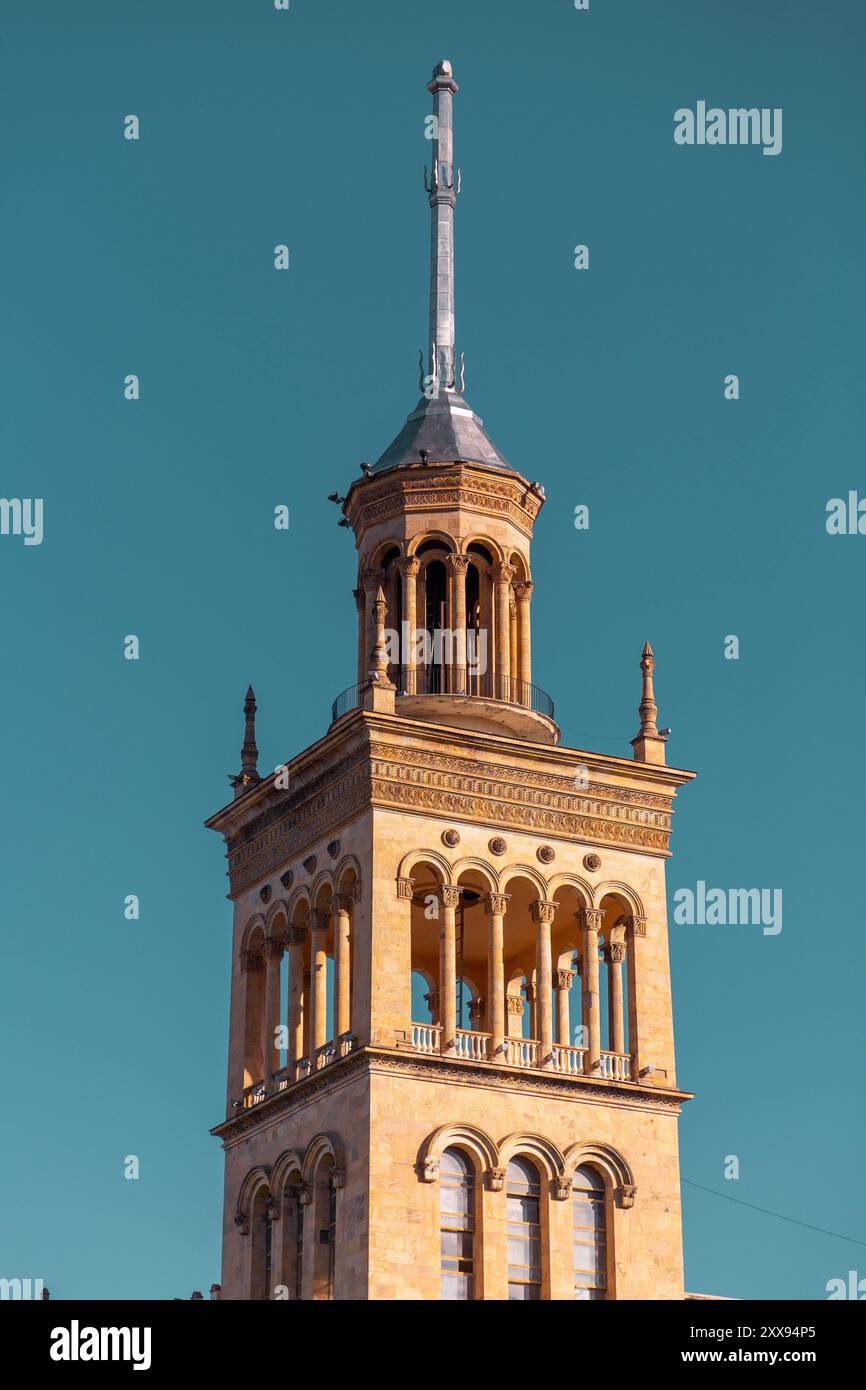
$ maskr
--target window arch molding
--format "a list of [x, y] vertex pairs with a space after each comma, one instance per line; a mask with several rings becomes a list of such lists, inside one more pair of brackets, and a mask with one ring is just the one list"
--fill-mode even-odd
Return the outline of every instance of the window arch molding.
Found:
[[468, 856], [455, 862], [451, 870], [455, 885], [468, 887], [473, 885], [460, 885], [458, 881], [460, 877], [474, 869], [483, 880], [488, 893], [497, 894], [501, 891], [499, 875], [494, 866], [479, 858]]
[[583, 1165], [596, 1169], [603, 1179], [607, 1193], [622, 1209], [633, 1206], [637, 1190], [632, 1169], [623, 1155], [609, 1145], [594, 1141], [587, 1141], [571, 1145], [565, 1154], [563, 1176], [570, 1192], [576, 1168]]
[[333, 1175], [335, 1186], [339, 1187], [343, 1185], [345, 1178], [345, 1157], [343, 1144], [339, 1137], [330, 1131], [316, 1135], [307, 1147], [302, 1164], [302, 1180], [311, 1187], [315, 1185], [317, 1171], [320, 1165], [326, 1158], [331, 1158], [333, 1165]]
[[240, 949], [241, 955], [253, 949], [253, 943], [257, 932], [261, 932], [261, 941], [255, 945], [260, 950], [267, 933], [265, 917], [260, 913], [256, 913], [247, 921], [242, 934]]
[[432, 554], [434, 546], [448, 554], [457, 552], [457, 546], [454, 537], [446, 533], [435, 530], [428, 530], [420, 533], [407, 543], [405, 553], [406, 557], [417, 557], [420, 551], [426, 547], [425, 554]]
[[[266, 939], [278, 939], [285, 934], [290, 917], [286, 900], [280, 899], [271, 904], [265, 920], [265, 931]], [[276, 924], [282, 918], [282, 931], [275, 931]]]
[[499, 1144], [500, 1166], [505, 1168], [511, 1159], [521, 1157], [527, 1158], [536, 1164], [554, 1187], [553, 1195], [558, 1198], [562, 1197], [561, 1189], [565, 1163], [564, 1156], [555, 1144], [539, 1135], [533, 1134], [516, 1133], [506, 1136]]
[[271, 1188], [274, 1199], [278, 1202], [284, 1197], [287, 1185], [292, 1182], [295, 1176], [303, 1183], [303, 1159], [299, 1150], [287, 1150], [282, 1153], [274, 1165], [271, 1177]]
[[409, 852], [401, 859], [396, 876], [398, 882], [402, 880], [411, 879], [413, 869], [420, 863], [425, 863], [441, 875], [441, 884], [446, 885], [452, 884], [452, 869], [450, 864], [438, 851], [420, 848]]
[[263, 1189], [267, 1190], [269, 1198], [271, 1197], [271, 1183], [270, 1170], [260, 1165], [248, 1172], [241, 1185], [236, 1206], [235, 1219], [235, 1224], [244, 1236], [249, 1234], [250, 1218], [253, 1206]]
[[442, 1126], [427, 1137], [419, 1151], [416, 1167], [420, 1181], [429, 1183], [436, 1182], [439, 1176], [439, 1166], [442, 1153], [447, 1148], [456, 1148], [464, 1151], [473, 1163], [478, 1177], [490, 1176], [500, 1173], [499, 1148], [488, 1134], [481, 1129], [471, 1125], [451, 1124]]

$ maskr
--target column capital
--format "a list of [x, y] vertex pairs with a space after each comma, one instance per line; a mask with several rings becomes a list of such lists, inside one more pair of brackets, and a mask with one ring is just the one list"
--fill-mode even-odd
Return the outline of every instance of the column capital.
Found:
[[351, 910], [353, 900], [351, 894], [345, 893], [343, 894], [334, 894], [329, 901], [328, 910], [331, 915], [336, 915], [342, 913], [348, 914]]
[[538, 924], [544, 923], [549, 925], [553, 923], [558, 904], [554, 901], [546, 900], [537, 900], [531, 904], [533, 919]]
[[510, 900], [510, 894], [490, 893], [484, 898], [484, 905], [486, 913], [491, 916], [504, 914], [507, 910], [507, 905]]
[[498, 562], [492, 569], [493, 578], [495, 582], [505, 584], [510, 584], [513, 579], [516, 572], [515, 567], [507, 562]]
[[[431, 990], [423, 996], [432, 1015], [438, 1013], [439, 1007], [439, 994], [438, 990]], [[470, 1005], [470, 1014], [471, 1012], [471, 1003]]]
[[535, 983], [527, 981], [524, 986], [526, 999], [527, 1003], [532, 1004], [536, 1002], [537, 993]]
[[308, 934], [306, 926], [291, 926], [287, 932], [287, 944], [290, 946], [304, 945]]
[[469, 563], [469, 556], [451, 553], [447, 557], [450, 565], [455, 574], [460, 575], [465, 575], [467, 571]]
[[524, 1003], [523, 999], [520, 995], [506, 994], [506, 1001], [507, 1011], [510, 1015], [522, 1017], [524, 1010]]
[[319, 909], [310, 909], [306, 916], [306, 924], [313, 932], [326, 930], [328, 923], [328, 913]]
[[412, 578], [417, 576], [420, 570], [421, 561], [416, 555], [400, 557], [396, 562], [397, 567], [401, 575], [405, 578]]
[[591, 909], [585, 908], [579, 916], [585, 929], [597, 932], [600, 930], [603, 923], [604, 913], [601, 909]]
[[558, 969], [553, 972], [553, 984], [556, 989], [566, 991], [570, 990], [576, 973], [570, 969]]
[[529, 602], [533, 591], [533, 583], [530, 581], [525, 581], [515, 585], [515, 594], [518, 602]]
[[626, 926], [627, 930], [632, 937], [646, 937], [646, 924], [647, 920], [646, 916], [638, 915], [633, 915], [626, 920]]
[[279, 961], [282, 959], [284, 948], [283, 942], [270, 938], [265, 941], [264, 950], [266, 959]]
[[436, 891], [436, 893], [442, 906], [446, 908], [458, 908], [463, 889], [455, 885], [439, 885]]
[[624, 962], [626, 955], [626, 948], [624, 943], [611, 943], [607, 949], [607, 958], [609, 963], [620, 964]]
[[404, 899], [411, 900], [413, 896], [414, 882], [413, 878], [397, 878], [397, 893], [398, 899]]
[[478, 995], [469, 1001], [468, 1011], [471, 1022], [475, 1023], [479, 1022], [483, 1019], [485, 1010], [485, 1000], [484, 996]]

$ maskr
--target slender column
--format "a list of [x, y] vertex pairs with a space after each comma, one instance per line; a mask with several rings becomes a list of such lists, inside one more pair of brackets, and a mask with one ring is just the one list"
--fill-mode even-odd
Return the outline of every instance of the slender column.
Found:
[[243, 991], [243, 1049], [242, 1066], [237, 1077], [232, 1078], [230, 1099], [235, 1099], [247, 1085], [255, 1084], [258, 1080], [258, 1054], [261, 1049], [262, 1018], [261, 977], [264, 962], [261, 954], [246, 951], [241, 954], [240, 969]]
[[496, 669], [498, 673], [498, 698], [508, 700], [510, 696], [510, 584], [515, 572], [513, 567], [505, 562], [495, 565], [493, 570], [495, 601], [496, 625], [495, 643], [496, 647]]
[[527, 981], [525, 985], [526, 1000], [530, 1007], [530, 1038], [534, 1040], [538, 1039], [537, 989], [534, 981]]
[[468, 693], [466, 681], [467, 670], [466, 613], [466, 577], [469, 561], [467, 556], [451, 554], [449, 558], [452, 571], [452, 619], [454, 636], [453, 653], [454, 666], [451, 687], [455, 693]]
[[265, 1007], [263, 1016], [262, 1049], [264, 1060], [264, 1078], [268, 1084], [271, 1078], [279, 1069], [276, 1045], [276, 1031], [279, 1025], [280, 964], [283, 952], [282, 942], [268, 939], [265, 944], [266, 977], [265, 998]]
[[287, 1064], [291, 1080], [293, 1073], [293, 1069], [303, 1055], [303, 957], [307, 931], [302, 927], [293, 927], [288, 930], [287, 1031], [288, 1035]]
[[500, 894], [489, 894], [485, 900], [485, 907], [488, 917], [488, 1026], [491, 1033], [491, 1061], [500, 1062], [504, 1061], [506, 1032], [505, 1013], [504, 939], [504, 917], [510, 895]]
[[351, 898], [347, 893], [333, 896], [328, 907], [333, 918], [334, 936], [334, 1033], [335, 1039], [350, 1031], [351, 1024], [350, 1019], [351, 982], [350, 975], [350, 920]]
[[645, 916], [632, 915], [626, 922], [627, 949], [630, 953], [627, 976], [629, 1048], [632, 1058], [632, 1068], [634, 1080], [640, 1077], [641, 1071], [650, 1059], [642, 1054], [645, 1050], [641, 1038], [641, 1021], [638, 1008], [638, 986], [643, 977], [643, 966], [646, 958], [643, 953], [647, 943], [647, 920]]
[[442, 1027], [441, 1048], [443, 1054], [452, 1055], [454, 1051], [457, 1025], [456, 1012], [456, 912], [462, 890], [457, 886], [443, 885], [438, 890], [443, 919], [440, 934], [440, 1015]]
[[610, 1044], [612, 1052], [625, 1053], [624, 1036], [623, 995], [622, 968], [625, 957], [626, 948], [624, 943], [613, 943], [607, 948], [606, 957], [608, 968], [608, 996]]
[[311, 969], [305, 969], [303, 973], [302, 1031], [302, 1046], [301, 1053], [302, 1057], [312, 1059], [311, 1039], [312, 1035], [312, 1006]]
[[586, 1059], [586, 1069], [588, 1073], [597, 1072], [600, 1064], [600, 1015], [599, 998], [598, 935], [603, 919], [603, 911], [596, 909], [585, 909], [583, 913], [583, 938], [584, 942], [583, 959], [583, 1021], [588, 1037], [588, 1049]]
[[570, 969], [557, 969], [554, 973], [554, 983], [557, 999], [557, 1041], [560, 1046], [569, 1046], [571, 1033], [570, 1024], [569, 996], [575, 972]]
[[540, 1048], [539, 1063], [542, 1067], [549, 1068], [553, 1065], [552, 1051], [553, 1043], [552, 1002], [551, 994], [552, 984], [551, 926], [553, 922], [557, 905], [555, 901], [539, 900], [532, 905], [533, 914], [536, 924], [536, 977], [538, 988], [538, 1015]]
[[397, 563], [402, 579], [402, 597], [403, 631], [401, 635], [401, 661], [403, 669], [403, 687], [408, 695], [416, 693], [416, 655], [417, 601], [417, 578], [421, 563], [415, 556], [401, 558]]
[[311, 933], [311, 975], [310, 992], [311, 998], [310, 1057], [313, 1069], [316, 1069], [316, 1054], [326, 1041], [327, 1015], [327, 984], [325, 940], [326, 942], [327, 914], [318, 910], [310, 910], [307, 920]]
[[[518, 678], [525, 687], [531, 686], [531, 639], [530, 604], [533, 587], [531, 582], [527, 581], [515, 587], [518, 615]], [[521, 691], [521, 701], [527, 705], [531, 703], [530, 692], [528, 688]]]

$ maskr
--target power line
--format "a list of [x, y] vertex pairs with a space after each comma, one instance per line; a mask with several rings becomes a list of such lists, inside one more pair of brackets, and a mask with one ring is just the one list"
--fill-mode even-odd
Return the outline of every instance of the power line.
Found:
[[747, 1202], [717, 1190], [706, 1187], [686, 1179], [681, 1179], [682, 1184], [691, 1186], [726, 1200], [798, 1226], [817, 1232], [829, 1235], [839, 1239], [866, 1246], [866, 1241], [861, 1240], [800, 1221]]

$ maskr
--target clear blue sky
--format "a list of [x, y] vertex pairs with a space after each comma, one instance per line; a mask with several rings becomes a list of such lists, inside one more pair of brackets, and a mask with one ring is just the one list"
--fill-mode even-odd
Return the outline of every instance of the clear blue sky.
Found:
[[[782, 888], [784, 930], [670, 926], [680, 1082], [697, 1094], [681, 1119], [682, 1172], [691, 1182], [865, 1241], [862, 983], [866, 949], [860, 894], [863, 838], [864, 537], [828, 537], [825, 502], [866, 486], [863, 459], [864, 7], [857, 3], [592, 0], [588, 14], [558, 3], [296, 0], [281, 14], [266, 0], [18, 3], [4, 13], [2, 291], [3, 495], [46, 499], [43, 545], [0, 536], [3, 607], [3, 1017], [2, 1276], [42, 1277], [56, 1296], [185, 1296], [219, 1278], [222, 1152], [207, 1130], [223, 1116], [230, 936], [222, 844], [201, 822], [226, 800], [239, 760], [244, 688], [256, 685], [263, 766], [287, 759], [325, 731], [332, 696], [355, 679], [354, 548], [325, 497], [385, 448], [416, 399], [417, 351], [426, 334], [425, 81], [439, 56], [453, 60], [462, 191], [457, 222], [458, 338], [467, 362], [467, 396], [513, 464], [548, 490], [534, 545], [534, 678], [555, 697], [565, 742], [623, 754], [636, 727], [641, 644], [654, 642], [661, 721], [674, 727], [668, 758], [701, 774], [679, 797], [668, 885]], [[729, 1295], [822, 1298], [827, 1280], [866, 1267], [866, 1249], [684, 1187], [687, 1287]], [[694, 103], [784, 108], [783, 152], [674, 145], [673, 111]], [[291, 271], [271, 268], [275, 243], [291, 246]], [[140, 374], [142, 400], [123, 401], [122, 379]], [[590, 271], [572, 269], [574, 244], [590, 245]], [[277, 503], [292, 508], [288, 534], [270, 524]], [[122, 659], [125, 634], [140, 636], [141, 661]], [[141, 117], [140, 142], [121, 138], [127, 113]], [[723, 400], [724, 375], [740, 376], [741, 400]], [[123, 1180], [124, 1155], [140, 1156], [141, 1180]], [[124, 921], [123, 898], [141, 897], [141, 921]], [[723, 659], [725, 635], [740, 636], [740, 661]], [[740, 1181], [724, 1181], [726, 1154], [740, 1157]], [[590, 506], [590, 531], [573, 529], [577, 504]]]

